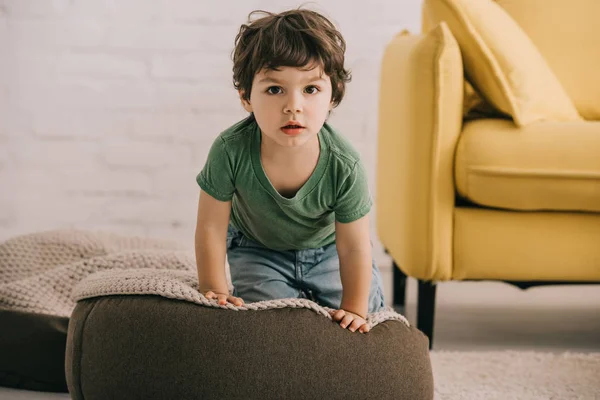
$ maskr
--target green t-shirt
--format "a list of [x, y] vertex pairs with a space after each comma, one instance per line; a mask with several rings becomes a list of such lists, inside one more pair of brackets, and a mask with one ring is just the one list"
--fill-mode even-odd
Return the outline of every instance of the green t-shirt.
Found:
[[296, 250], [322, 247], [335, 241], [335, 220], [344, 223], [352, 222], [366, 215], [371, 210], [372, 200], [369, 191], [366, 173], [357, 152], [346, 139], [341, 136], [326, 122], [319, 133], [320, 152], [316, 167], [311, 176], [292, 198], [282, 197], [272, 185], [265, 173], [260, 158], [261, 132], [252, 114], [221, 133], [211, 147], [205, 166], [197, 177], [197, 182], [202, 189], [217, 200], [232, 201], [231, 223], [247, 237], [275, 250]]

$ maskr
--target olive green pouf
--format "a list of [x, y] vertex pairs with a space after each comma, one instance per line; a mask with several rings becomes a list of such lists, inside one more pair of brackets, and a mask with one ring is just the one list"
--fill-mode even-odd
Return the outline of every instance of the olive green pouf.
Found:
[[353, 333], [342, 328], [336, 323], [307, 308], [284, 308], [255, 311], [236, 311], [209, 307], [154, 295], [110, 295], [79, 300], [71, 316], [67, 338], [66, 371], [68, 387], [73, 399], [98, 400], [113, 399], [198, 399], [203, 398], [252, 399], [433, 399], [433, 382], [427, 339], [420, 331], [398, 320], [388, 320], [375, 325], [368, 334]]

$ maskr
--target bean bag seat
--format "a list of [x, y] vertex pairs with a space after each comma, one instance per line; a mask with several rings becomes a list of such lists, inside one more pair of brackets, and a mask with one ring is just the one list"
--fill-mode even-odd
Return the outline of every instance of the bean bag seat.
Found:
[[208, 300], [198, 292], [196, 275], [192, 271], [137, 269], [133, 270], [110, 270], [91, 274], [76, 285], [72, 296], [77, 302], [69, 321], [66, 351], [66, 378], [72, 399], [195, 399], [216, 398], [239, 399], [433, 399], [433, 382], [427, 339], [420, 331], [409, 325], [405, 318], [389, 309], [367, 315], [371, 331], [365, 334], [350, 332], [331, 320], [329, 310], [307, 299], [284, 299], [251, 303], [238, 307], [232, 305], [220, 306], [213, 300]]
[[0, 386], [42, 391], [67, 392], [65, 373], [65, 350], [69, 317], [76, 303], [71, 296], [73, 287], [87, 276], [100, 271], [138, 268], [173, 269], [195, 271], [194, 253], [185, 252], [181, 244], [170, 241], [119, 235], [106, 232], [94, 232], [75, 230], [53, 230], [17, 236], [0, 243]]

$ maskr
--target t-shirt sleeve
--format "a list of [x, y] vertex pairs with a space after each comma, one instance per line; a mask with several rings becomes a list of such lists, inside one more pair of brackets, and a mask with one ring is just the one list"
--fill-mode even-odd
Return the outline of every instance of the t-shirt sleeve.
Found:
[[359, 219], [368, 214], [372, 206], [372, 199], [370, 194], [366, 172], [361, 162], [357, 161], [354, 165], [350, 173], [341, 186], [337, 196], [337, 200], [334, 209], [336, 221], [343, 223], [348, 223]]
[[210, 150], [205, 164], [203, 168], [196, 178], [198, 184], [204, 191], [216, 199], [222, 201], [228, 201], [232, 199], [235, 190], [233, 169], [231, 160], [225, 147], [225, 142], [219, 137], [213, 143]]

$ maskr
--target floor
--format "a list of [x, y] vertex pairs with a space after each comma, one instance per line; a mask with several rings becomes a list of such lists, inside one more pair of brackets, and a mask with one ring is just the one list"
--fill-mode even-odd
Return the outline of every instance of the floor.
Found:
[[57, 393], [41, 392], [22, 390], [3, 387], [0, 387], [0, 400], [70, 400], [70, 397], [68, 393]]
[[[433, 350], [463, 350], [468, 351], [523, 350], [556, 352], [600, 352], [600, 285], [568, 285], [540, 286], [524, 290], [500, 282], [445, 282], [438, 285]], [[407, 287], [407, 305], [406, 316], [412, 324], [416, 324], [416, 305], [417, 287], [416, 280], [409, 279]], [[391, 266], [382, 265], [381, 270], [383, 276], [387, 301], [390, 302], [392, 297], [392, 273]]]

